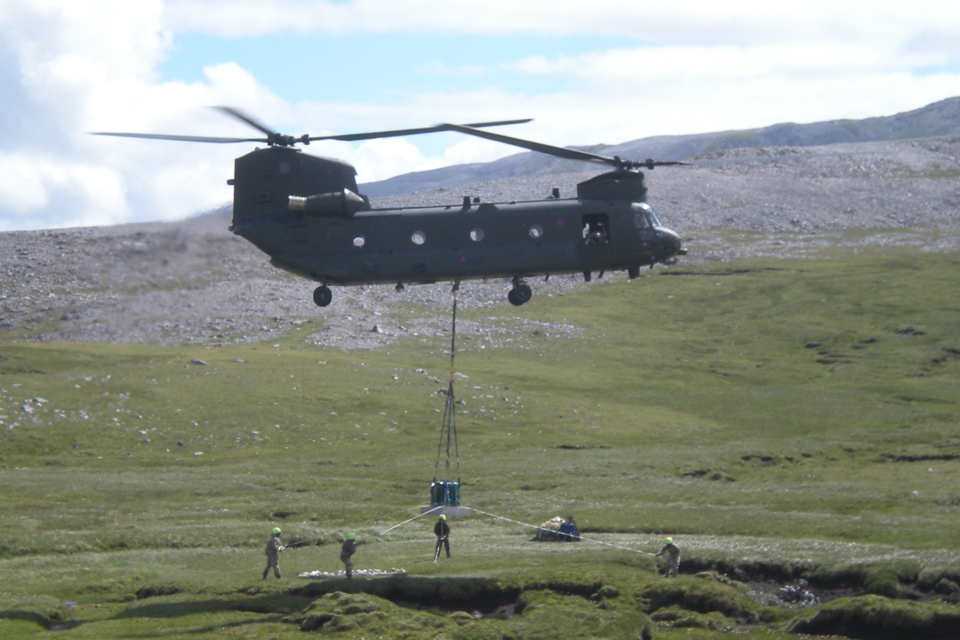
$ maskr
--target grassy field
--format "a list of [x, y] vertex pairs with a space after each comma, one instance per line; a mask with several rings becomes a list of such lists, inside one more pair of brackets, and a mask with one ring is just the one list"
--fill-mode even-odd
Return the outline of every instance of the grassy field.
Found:
[[[477, 336], [464, 335], [458, 345], [457, 414], [463, 503], [524, 524], [573, 513], [586, 537], [617, 546], [537, 544], [523, 525], [479, 515], [453, 522], [453, 560], [432, 565], [432, 519], [421, 519], [381, 536], [380, 532], [417, 514], [435, 474], [438, 438], [447, 379], [449, 336], [403, 342], [378, 352], [319, 348], [304, 339], [322, 320], [301, 327], [274, 343], [216, 348], [24, 343], [0, 335], [0, 522], [0, 633], [6, 638], [43, 636], [52, 625], [63, 637], [301, 637], [300, 623], [325, 611], [324, 633], [345, 637], [475, 638], [604, 637], [712, 638], [733, 627], [748, 638], [786, 638], [806, 611], [765, 606], [743, 583], [778, 576], [819, 578], [824, 586], [853, 585], [880, 598], [917, 585], [947, 595], [960, 575], [960, 299], [957, 295], [960, 254], [865, 246], [856, 252], [827, 247], [805, 260], [756, 259], [653, 271], [632, 283], [618, 278], [566, 296], [540, 296], [524, 307], [471, 311], [460, 317], [504, 330], [501, 348], [483, 348]], [[347, 530], [360, 535], [357, 568], [404, 568], [409, 579], [331, 580], [309, 588], [296, 572], [339, 569], [338, 544]], [[711, 573], [668, 581], [657, 577], [652, 557], [669, 534], [684, 551], [684, 573], [732, 567], [736, 581]], [[321, 543], [281, 555], [284, 580], [262, 582], [263, 542], [275, 524], [287, 539]], [[924, 601], [919, 617], [951, 620], [958, 607]], [[472, 597], [480, 610], [508, 604], [521, 614], [463, 617]], [[524, 318], [576, 326], [576, 331], [522, 330]], [[865, 608], [858, 598], [845, 598], [816, 610], [826, 620], [838, 601]], [[911, 614], [896, 610], [892, 630], [911, 624]], [[437, 585], [458, 597], [430, 595]], [[848, 623], [850, 637], [869, 637]]]

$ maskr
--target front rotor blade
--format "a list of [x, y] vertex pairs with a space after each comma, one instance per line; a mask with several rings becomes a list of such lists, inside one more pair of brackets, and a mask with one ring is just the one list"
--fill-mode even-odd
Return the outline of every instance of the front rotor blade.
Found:
[[268, 136], [272, 136], [276, 133], [270, 130], [266, 126], [235, 108], [226, 106], [215, 106], [214, 108], [230, 115], [246, 123], [262, 132]]
[[156, 134], [132, 133], [108, 132], [92, 132], [91, 135], [122, 137], [192, 142], [215, 143], [261, 142], [267, 142], [267, 139], [236, 138], [216, 137], [191, 136]]
[[[438, 132], [450, 131], [449, 127], [453, 125], [442, 124], [430, 127], [352, 134], [310, 137], [309, 141], [328, 140], [353, 141], [414, 135]], [[527, 123], [532, 121], [532, 119], [513, 120], [492, 122], [476, 123], [462, 126], [476, 128]]]
[[618, 162], [616, 159], [581, 151], [531, 141], [477, 129], [469, 126], [450, 124], [438, 125], [438, 130], [454, 131], [527, 149], [567, 159], [602, 163], [617, 166]]

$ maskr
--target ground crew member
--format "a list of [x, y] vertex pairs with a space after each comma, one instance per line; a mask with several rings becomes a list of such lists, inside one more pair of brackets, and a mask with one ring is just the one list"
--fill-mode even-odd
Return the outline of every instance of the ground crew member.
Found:
[[347, 534], [346, 539], [342, 544], [340, 556], [340, 560], [345, 564], [346, 579], [352, 579], [353, 565], [350, 557], [356, 552], [356, 544], [355, 542], [356, 534], [351, 532]]
[[267, 565], [263, 572], [263, 579], [266, 579], [271, 568], [272, 568], [277, 579], [281, 579], [281, 574], [278, 567], [278, 560], [279, 552], [283, 550], [283, 546], [280, 539], [281, 531], [279, 528], [273, 528], [271, 536], [267, 541], [265, 551], [267, 558]]
[[666, 537], [664, 546], [656, 556], [657, 557], [667, 554], [667, 559], [665, 567], [665, 575], [668, 577], [677, 577], [680, 558], [680, 550], [678, 546], [673, 543], [672, 538]]
[[437, 563], [441, 550], [441, 546], [445, 546], [447, 559], [451, 557], [450, 552], [449, 538], [450, 530], [449, 526], [446, 521], [446, 516], [441, 513], [434, 528], [434, 532], [437, 537], [437, 542], [436, 546], [434, 563]]

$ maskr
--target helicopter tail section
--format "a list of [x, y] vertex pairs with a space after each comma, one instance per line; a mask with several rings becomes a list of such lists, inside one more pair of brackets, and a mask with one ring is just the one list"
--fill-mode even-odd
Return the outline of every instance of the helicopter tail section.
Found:
[[[311, 215], [349, 215], [369, 206], [364, 199], [357, 195], [356, 170], [352, 165], [338, 160], [309, 155], [292, 148], [274, 146], [254, 151], [235, 160], [234, 193], [233, 226], [252, 223], [259, 219], [273, 219], [299, 213]], [[298, 204], [291, 210], [291, 198]]]

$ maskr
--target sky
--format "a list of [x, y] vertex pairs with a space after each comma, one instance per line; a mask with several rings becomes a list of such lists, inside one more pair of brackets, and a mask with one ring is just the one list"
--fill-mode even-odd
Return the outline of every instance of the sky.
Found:
[[[253, 150], [255, 143], [223, 145], [97, 137], [88, 132], [106, 131], [256, 138], [257, 131], [208, 107], [232, 105], [283, 133], [322, 135], [533, 117], [532, 123], [501, 128], [504, 133], [561, 146], [620, 143], [645, 137], [761, 127], [782, 122], [803, 122], [891, 115], [960, 94], [960, 13], [954, 0], [761, 2], [701, 0], [482, 0], [0, 0], [0, 231], [101, 225], [184, 218], [231, 201], [232, 159]], [[459, 163], [488, 161], [521, 151], [498, 143], [448, 133], [357, 142], [312, 143], [309, 153], [340, 158], [357, 166], [359, 183]]]

